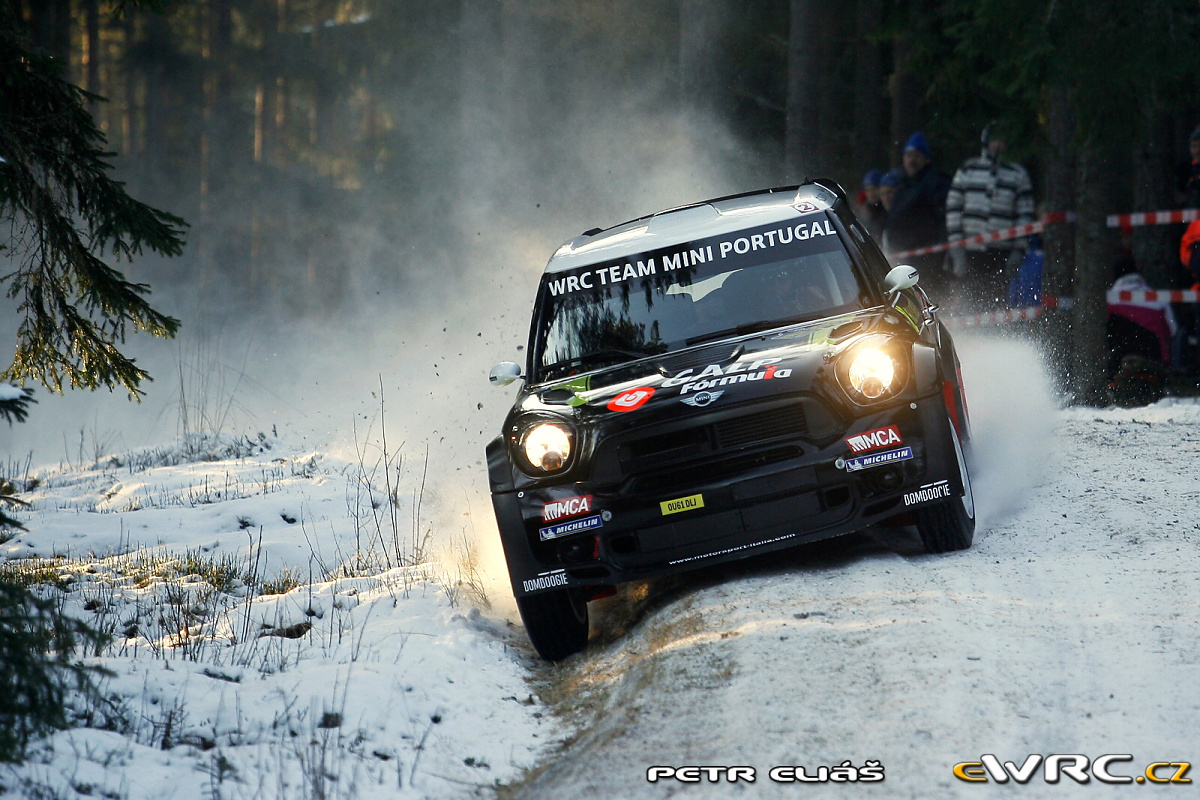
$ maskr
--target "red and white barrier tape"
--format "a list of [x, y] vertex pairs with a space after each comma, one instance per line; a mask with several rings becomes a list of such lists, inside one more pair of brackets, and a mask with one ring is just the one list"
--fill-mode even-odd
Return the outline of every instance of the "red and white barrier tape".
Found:
[[956, 326], [969, 327], [1032, 320], [1041, 316], [1046, 308], [1042, 306], [1034, 306], [1015, 309], [1010, 309], [973, 315], [952, 316], [947, 320]]
[[1200, 302], [1200, 291], [1192, 290], [1110, 290], [1107, 294], [1107, 301], [1111, 304], [1116, 304], [1136, 302], [1157, 302], [1190, 303]]
[[1117, 215], [1109, 215], [1106, 219], [1106, 225], [1110, 228], [1120, 227], [1127, 228], [1142, 226], [1172, 224], [1195, 221], [1200, 218], [1200, 209], [1169, 210], [1167, 211], [1145, 212]]
[[973, 245], [1008, 240], [1043, 232], [1045, 225], [1075, 221], [1075, 212], [1054, 212], [1044, 215], [1039, 222], [1007, 228], [954, 241], [901, 252], [890, 256], [894, 261], [908, 257], [944, 252], [953, 249], [963, 248]]
[[[947, 321], [958, 326], [967, 327], [1033, 320], [1040, 317], [1047, 309], [1071, 309], [1074, 305], [1074, 298], [1066, 297], [1042, 296], [1040, 306], [1035, 306], [1002, 310], [971, 315], [949, 316]], [[1145, 302], [1200, 303], [1200, 291], [1194, 290], [1109, 290], [1107, 294], [1107, 303], [1111, 305]]]

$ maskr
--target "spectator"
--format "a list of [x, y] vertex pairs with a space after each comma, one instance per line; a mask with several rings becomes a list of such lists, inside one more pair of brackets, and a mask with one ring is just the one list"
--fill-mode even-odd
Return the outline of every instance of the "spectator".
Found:
[[[912, 134], [906, 143], [902, 158], [902, 174], [884, 224], [884, 236], [889, 252], [901, 252], [931, 246], [945, 241], [945, 206], [950, 180], [945, 173], [933, 165], [931, 147], [923, 134], [919, 131]], [[907, 257], [903, 260], [917, 268], [927, 288], [932, 288], [936, 292], [943, 280], [942, 265], [945, 257], [941, 253], [931, 255]]]
[[880, 202], [884, 212], [884, 217], [885, 223], [887, 215], [891, 210], [896, 192], [901, 182], [901, 173], [896, 170], [889, 170], [880, 180], [879, 188]]
[[1193, 289], [1200, 288], [1200, 219], [1190, 223], [1181, 241], [1180, 248], [1180, 258], [1184, 267], [1188, 269], [1194, 284]]
[[[953, 177], [946, 203], [946, 224], [948, 240], [953, 241], [1036, 221], [1032, 183], [1027, 172], [1021, 165], [1000, 160], [1007, 143], [988, 126], [982, 133], [980, 155], [966, 160]], [[991, 306], [1005, 302], [1008, 284], [1022, 261], [1027, 244], [1023, 238], [957, 248], [950, 251], [954, 274], [963, 283], [964, 293], [976, 304]]]
[[879, 239], [882, 235], [883, 224], [886, 213], [880, 198], [880, 182], [885, 174], [878, 169], [869, 171], [864, 177], [862, 189], [857, 198], [856, 215], [874, 238]]
[[1191, 159], [1189, 163], [1180, 165], [1180, 171], [1179, 188], [1184, 195], [1184, 208], [1200, 208], [1200, 124], [1192, 132], [1189, 139], [1189, 146]]

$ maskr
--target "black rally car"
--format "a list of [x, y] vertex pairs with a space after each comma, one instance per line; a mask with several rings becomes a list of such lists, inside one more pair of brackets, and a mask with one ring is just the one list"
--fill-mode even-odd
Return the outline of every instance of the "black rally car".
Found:
[[581, 234], [550, 259], [538, 291], [524, 370], [512, 361], [496, 365], [489, 379], [498, 386], [525, 378], [501, 435], [487, 446], [491, 493], [513, 588], [528, 635], [541, 656], [556, 661], [584, 648], [588, 633], [587, 603], [623, 582], [705, 566], [851, 532], [898, 516], [914, 523], [928, 552], [964, 549], [973, 541], [974, 510], [964, 450], [970, 435], [955, 346], [909, 266], [891, 268], [834, 183], [818, 182], [714, 200]]

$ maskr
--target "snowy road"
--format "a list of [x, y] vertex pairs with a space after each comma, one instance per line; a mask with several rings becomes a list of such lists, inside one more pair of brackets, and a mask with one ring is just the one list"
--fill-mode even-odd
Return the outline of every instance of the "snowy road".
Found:
[[[915, 538], [895, 541], [882, 531], [814, 546], [731, 574], [699, 574], [668, 586], [651, 586], [647, 597], [613, 598], [586, 657], [572, 662], [559, 678], [584, 729], [517, 796], [521, 798], [600, 797], [789, 797], [798, 794], [903, 798], [975, 797], [988, 790], [955, 778], [951, 768], [989, 753], [1021, 765], [1028, 754], [1131, 754], [1133, 761], [1112, 763], [1112, 775], [1137, 776], [1150, 763], [1200, 760], [1196, 720], [1200, 705], [1200, 485], [1200, 406], [1191, 403], [1132, 410], [1054, 410], [1026, 350], [1017, 345], [980, 341], [962, 348], [980, 463], [975, 482], [982, 521], [972, 550], [943, 556], [923, 555]], [[883, 783], [776, 783], [767, 774], [775, 766], [833, 767], [878, 760], [887, 774]], [[648, 766], [747, 765], [757, 769], [755, 783], [646, 782]], [[1133, 785], [1046, 783], [1040, 769], [1027, 785], [1006, 787], [1026, 796], [1123, 797]], [[1188, 795], [1195, 785], [1172, 787]]]

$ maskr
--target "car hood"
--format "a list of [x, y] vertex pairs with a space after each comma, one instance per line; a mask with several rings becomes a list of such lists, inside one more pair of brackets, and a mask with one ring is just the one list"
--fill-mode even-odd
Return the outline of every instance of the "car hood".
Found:
[[609, 419], [620, 427], [651, 421], [666, 414], [673, 417], [699, 409], [749, 401], [782, 394], [820, 390], [831, 383], [818, 377], [829, 370], [830, 356], [853, 346], [859, 339], [892, 327], [897, 320], [883, 309], [873, 309], [726, 339], [581, 375], [564, 381], [525, 388], [514, 407], [514, 413], [545, 412], [570, 416], [581, 422]]

